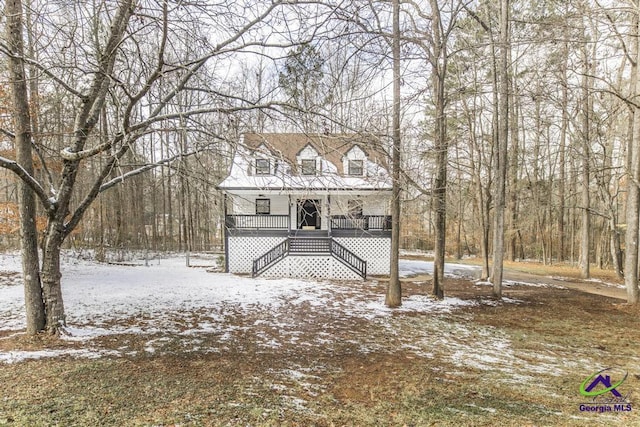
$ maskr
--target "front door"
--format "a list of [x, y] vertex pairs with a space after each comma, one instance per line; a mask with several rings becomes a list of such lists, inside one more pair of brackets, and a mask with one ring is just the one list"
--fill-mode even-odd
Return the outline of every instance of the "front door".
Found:
[[304, 200], [298, 200], [298, 208], [297, 217], [298, 229], [321, 229], [320, 212], [320, 200], [314, 199], [306, 199]]

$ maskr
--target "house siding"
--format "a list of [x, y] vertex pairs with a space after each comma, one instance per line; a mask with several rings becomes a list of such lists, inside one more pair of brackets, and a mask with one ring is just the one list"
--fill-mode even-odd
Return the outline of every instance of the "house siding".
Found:
[[363, 204], [363, 215], [386, 215], [388, 211], [389, 200], [390, 200], [389, 196], [367, 196], [356, 198], [353, 196], [347, 196], [338, 195], [334, 196], [331, 196], [331, 215], [349, 215], [348, 206], [349, 200], [362, 200]]
[[285, 215], [289, 214], [289, 197], [280, 195], [265, 195], [261, 196], [255, 193], [255, 195], [237, 196], [233, 197], [232, 206], [232, 212], [236, 214], [244, 214], [251, 215], [255, 214], [255, 199], [270, 199], [270, 214], [275, 215]]

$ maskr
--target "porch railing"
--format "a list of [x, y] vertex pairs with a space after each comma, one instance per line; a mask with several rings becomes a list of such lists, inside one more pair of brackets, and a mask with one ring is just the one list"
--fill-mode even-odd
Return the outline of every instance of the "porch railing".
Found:
[[318, 255], [322, 254], [331, 255], [360, 276], [365, 279], [367, 275], [367, 262], [362, 259], [332, 238], [288, 238], [261, 256], [253, 261], [252, 272], [252, 277], [258, 276], [289, 255]]
[[331, 238], [330, 242], [331, 248], [331, 254], [345, 265], [364, 279], [366, 279], [367, 273], [367, 262], [363, 260], [355, 254], [339, 243]]
[[[290, 219], [289, 215], [256, 215], [232, 214], [226, 216], [225, 224], [228, 228], [235, 229], [276, 230], [286, 230], [290, 229]], [[386, 231], [391, 230], [391, 216], [385, 215], [373, 215], [355, 216], [335, 215], [330, 217], [331, 229], [342, 230], [379, 230]]]
[[353, 216], [335, 215], [337, 216], [331, 216], [331, 229], [357, 230], [391, 230], [391, 216], [385, 215], [375, 215]]
[[226, 225], [228, 228], [239, 229], [270, 229], [285, 230], [289, 229], [289, 222], [290, 220], [289, 215], [250, 215], [234, 214], [226, 216]]
[[257, 276], [268, 269], [273, 265], [279, 261], [287, 256], [289, 252], [289, 239], [282, 242], [263, 255], [253, 261], [252, 274], [252, 278]]

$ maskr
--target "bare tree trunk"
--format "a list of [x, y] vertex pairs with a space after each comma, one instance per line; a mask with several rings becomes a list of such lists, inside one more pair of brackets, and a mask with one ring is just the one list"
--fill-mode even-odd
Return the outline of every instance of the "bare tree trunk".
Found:
[[617, 278], [621, 279], [624, 278], [623, 257], [623, 252], [621, 246], [620, 232], [618, 231], [617, 222], [614, 216], [609, 222], [610, 232], [610, 240], [609, 245], [614, 268]]
[[504, 229], [505, 197], [507, 166], [507, 153], [509, 129], [509, 104], [508, 100], [509, 90], [508, 63], [509, 35], [509, 0], [501, 0], [500, 23], [500, 64], [498, 68], [499, 76], [499, 125], [496, 170], [495, 222], [494, 235], [493, 260], [491, 279], [493, 286], [493, 295], [499, 298], [502, 296], [502, 282], [504, 255]]
[[582, 80], [582, 109], [582, 168], [581, 202], [582, 206], [581, 219], [581, 229], [580, 258], [579, 262], [581, 278], [586, 278], [590, 277], [589, 262], [590, 236], [590, 194], [589, 190], [590, 172], [590, 113], [589, 90], [589, 80], [588, 75], [591, 69], [587, 52], [586, 47], [583, 47], [585, 72]]
[[534, 233], [536, 246], [539, 241], [540, 247], [540, 252], [536, 247], [537, 256], [542, 255], [543, 265], [546, 264], [544, 235], [543, 224], [543, 218], [544, 212], [541, 212], [541, 191], [540, 187], [541, 183], [539, 162], [540, 158], [540, 151], [542, 135], [541, 110], [541, 82], [539, 79], [536, 86], [535, 105], [535, 132], [532, 163], [533, 175], [533, 179], [529, 180], [533, 197], [533, 201], [535, 208], [535, 229]]
[[446, 239], [446, 197], [447, 175], [447, 159], [448, 149], [446, 137], [445, 96], [445, 79], [447, 62], [445, 41], [441, 32], [441, 21], [439, 8], [437, 0], [430, 0], [432, 19], [431, 26], [433, 35], [432, 39], [431, 70], [435, 110], [435, 123], [434, 142], [436, 153], [436, 173], [433, 191], [433, 195], [435, 214], [435, 230], [436, 234], [434, 250], [433, 287], [432, 294], [440, 300], [444, 297], [444, 287], [443, 289]]
[[[16, 160], [26, 173], [33, 176], [34, 171], [31, 144], [32, 144], [31, 125], [25, 69], [22, 59], [24, 52], [22, 13], [22, 4], [20, 0], [8, 0], [6, 4], [5, 12], [7, 23], [7, 40], [13, 55], [8, 57], [15, 133]], [[21, 250], [27, 324], [27, 333], [33, 335], [45, 328], [45, 307], [43, 302], [39, 268], [38, 243], [38, 235], [36, 223], [36, 198], [31, 188], [20, 179], [18, 186]]]
[[[631, 169], [627, 181], [627, 189], [626, 218], [627, 226], [625, 238], [625, 262], [624, 271], [625, 283], [627, 290], [627, 299], [629, 303], [636, 304], [640, 302], [640, 294], [638, 286], [638, 235], [639, 231], [640, 191], [638, 187], [640, 180], [640, 147], [637, 143], [633, 145], [632, 153], [626, 154], [631, 156]], [[634, 125], [633, 133], [634, 139], [638, 140], [638, 135], [640, 135], [640, 111], [636, 108], [633, 121]]]
[[563, 58], [561, 74], [562, 78], [562, 117], [560, 133], [559, 150], [559, 191], [558, 226], [558, 261], [561, 262], [565, 260], [565, 208], [566, 204], [565, 199], [566, 175], [566, 155], [565, 150], [569, 120], [568, 103], [568, 90], [567, 71], [569, 58], [568, 41], [565, 39], [563, 46]]
[[[166, 215], [168, 227], [164, 231], [166, 237], [168, 234], [168, 246], [165, 246], [165, 250], [173, 251], [175, 247], [174, 234], [174, 216], [173, 205], [172, 172], [173, 172], [171, 168], [167, 168], [167, 182], [166, 187], [167, 191], [166, 198], [167, 210], [165, 214]], [[170, 156], [170, 152], [167, 140], [167, 147], [166, 157]]]
[[399, 307], [401, 304], [401, 284], [399, 278], [399, 254], [400, 232], [400, 198], [401, 194], [400, 171], [401, 164], [400, 159], [401, 140], [400, 127], [400, 36], [399, 16], [400, 12], [399, 0], [393, 0], [393, 40], [392, 44], [393, 64], [393, 88], [392, 137], [393, 141], [392, 154], [392, 175], [393, 183], [391, 207], [392, 223], [391, 253], [390, 266], [390, 278], [385, 300], [385, 304], [390, 307]]
[[64, 307], [60, 282], [61, 278], [60, 261], [60, 250], [65, 237], [62, 232], [62, 222], [64, 218], [57, 215], [49, 218], [48, 228], [46, 234], [43, 251], [42, 281], [43, 287], [44, 299], [46, 310], [46, 323], [47, 329], [50, 333], [55, 334], [59, 333], [60, 328], [65, 327], [65, 320]]
[[[464, 199], [461, 195], [458, 199], [457, 213], [456, 236], [456, 259], [458, 260], [462, 259], [463, 254], [462, 239], [462, 225], [464, 214]], [[461, 173], [458, 169], [457, 178], [459, 190], [459, 194], [463, 194]], [[460, 164], [458, 147], [456, 147], [456, 160], [458, 164]]]
[[509, 219], [509, 234], [508, 257], [511, 261], [515, 261], [517, 257], [517, 251], [516, 246], [517, 242], [518, 218], [518, 167], [519, 145], [519, 136], [517, 131], [519, 115], [519, 108], [517, 101], [516, 85], [513, 81], [511, 85], [513, 93], [510, 94], [510, 98], [512, 107], [510, 113], [511, 126], [513, 130], [511, 134], [511, 139], [510, 166], [508, 175], [510, 176], [509, 189], [509, 201], [508, 205]]
[[[628, 175], [627, 180], [626, 221], [627, 225], [625, 239], [625, 256], [624, 275], [627, 292], [627, 301], [631, 304], [638, 304], [640, 300], [640, 291], [638, 285], [638, 241], [640, 214], [640, 190], [638, 186], [640, 182], [640, 109], [634, 105], [632, 109], [633, 113], [632, 120], [633, 125], [627, 152]], [[636, 40], [634, 44], [635, 50], [635, 65], [632, 69], [633, 71], [631, 85], [632, 93], [638, 94], [638, 89], [640, 81], [640, 47]], [[640, 2], [636, 10], [636, 18], [634, 24], [634, 32], [636, 36], [640, 35]]]
[[476, 185], [476, 201], [477, 207], [480, 217], [481, 235], [480, 242], [482, 263], [481, 280], [485, 280], [490, 276], [489, 267], [489, 245], [490, 225], [489, 210], [491, 202], [490, 191], [485, 196], [485, 191], [482, 185], [479, 174], [473, 178]]

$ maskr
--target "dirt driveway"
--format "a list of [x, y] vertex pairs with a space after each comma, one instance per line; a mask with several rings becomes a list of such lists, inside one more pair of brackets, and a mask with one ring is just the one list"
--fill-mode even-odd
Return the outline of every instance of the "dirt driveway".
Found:
[[598, 280], [584, 280], [572, 278], [543, 276], [511, 270], [505, 270], [504, 276], [506, 280], [518, 283], [531, 283], [535, 284], [556, 286], [609, 297], [624, 300], [627, 298], [626, 289], [620, 285], [606, 283]]
[[[519, 285], [532, 285], [540, 287], [565, 288], [618, 299], [626, 301], [627, 296], [625, 287], [621, 284], [601, 278], [583, 279], [569, 276], [576, 273], [572, 268], [555, 266], [545, 267], [535, 263], [514, 263], [515, 268], [504, 267], [504, 287]], [[431, 280], [432, 262], [422, 257], [405, 257], [401, 262], [401, 271], [404, 266], [406, 277], [402, 280], [407, 282], [416, 281], [424, 281], [428, 282]], [[450, 278], [459, 278], [478, 281], [480, 274], [480, 266], [472, 263], [468, 263], [464, 262], [446, 262], [445, 267], [445, 275]], [[518, 266], [525, 270], [531, 269], [537, 273], [521, 271]]]

